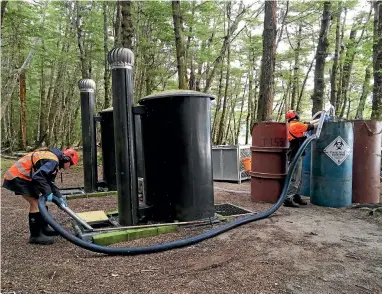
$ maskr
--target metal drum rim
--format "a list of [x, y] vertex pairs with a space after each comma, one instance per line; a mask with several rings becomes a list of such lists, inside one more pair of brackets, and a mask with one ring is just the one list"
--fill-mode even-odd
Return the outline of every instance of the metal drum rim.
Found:
[[286, 173], [280, 174], [265, 173], [257, 172], [250, 171], [249, 173], [251, 177], [256, 178], [276, 179], [282, 179], [287, 175]]

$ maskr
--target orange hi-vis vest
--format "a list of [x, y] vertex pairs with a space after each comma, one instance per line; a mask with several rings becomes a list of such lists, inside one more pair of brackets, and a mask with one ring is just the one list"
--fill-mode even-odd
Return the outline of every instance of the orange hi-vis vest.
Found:
[[34, 169], [35, 165], [39, 160], [44, 159], [53, 160], [57, 162], [59, 161], [58, 157], [53, 153], [49, 151], [37, 151], [28, 154], [19, 159], [19, 160], [8, 169], [4, 176], [5, 180], [11, 180], [17, 177], [21, 178], [28, 181], [32, 181], [32, 174], [35, 170]]
[[308, 125], [298, 121], [292, 121], [291, 123], [290, 121], [289, 128], [288, 141], [290, 141], [296, 138], [299, 138], [304, 136], [304, 134], [308, 129]]

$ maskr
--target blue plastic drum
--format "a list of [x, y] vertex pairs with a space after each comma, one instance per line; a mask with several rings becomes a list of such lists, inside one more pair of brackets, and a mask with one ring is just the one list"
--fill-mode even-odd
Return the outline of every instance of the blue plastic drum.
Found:
[[302, 160], [302, 169], [301, 180], [300, 195], [306, 196], [310, 197], [310, 187], [311, 167], [311, 143], [310, 143], [305, 150], [305, 155]]
[[312, 142], [310, 191], [311, 203], [321, 206], [330, 207], [346, 207], [352, 205], [352, 174], [353, 154], [354, 128], [352, 122], [328, 122], [323, 125], [322, 133], [319, 139]]

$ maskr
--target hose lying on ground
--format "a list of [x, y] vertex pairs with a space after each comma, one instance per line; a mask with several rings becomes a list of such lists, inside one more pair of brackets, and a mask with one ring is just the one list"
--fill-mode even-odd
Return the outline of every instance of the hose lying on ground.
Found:
[[[189, 246], [198, 243], [202, 241], [216, 236], [234, 228], [248, 223], [266, 218], [278, 210], [283, 203], [287, 195], [288, 188], [293, 172], [296, 167], [298, 159], [302, 154], [306, 147], [317, 136], [313, 135], [305, 140], [305, 141], [300, 148], [291, 164], [286, 177], [284, 186], [280, 197], [276, 204], [266, 211], [248, 215], [244, 217], [198, 235], [191, 237], [166, 243], [140, 247], [118, 248], [102, 246], [87, 242], [75, 236], [61, 227], [52, 217], [48, 212], [45, 206], [46, 199], [44, 197], [40, 197], [38, 201], [39, 210], [48, 224], [64, 238], [78, 246], [91, 251], [111, 255], [133, 255], [153, 253]], [[53, 202], [60, 207], [60, 203], [57, 197], [54, 197]]]
[[[285, 181], [282, 192], [278, 201], [272, 207], [265, 211], [251, 214], [201, 234], [191, 237], [166, 243], [140, 247], [133, 247], [119, 248], [102, 246], [87, 242], [75, 236], [61, 227], [48, 212], [45, 205], [46, 200], [45, 197], [40, 197], [38, 201], [39, 210], [48, 224], [64, 238], [78, 246], [91, 251], [111, 255], [134, 255], [154, 253], [189, 246], [216, 236], [237, 227], [248, 223], [266, 218], [279, 209], [282, 205], [287, 195], [289, 185], [298, 161], [309, 143], [313, 140], [319, 138], [324, 119], [325, 111], [323, 111], [323, 114], [320, 120], [319, 126], [316, 133], [306, 139], [297, 152], [291, 164], [285, 179]], [[52, 201], [60, 208], [61, 203], [58, 198], [54, 196]]]
[[252, 194], [250, 193], [252, 192], [248, 191], [232, 190], [216, 186], [214, 186], [214, 189], [220, 190], [222, 191], [234, 193], [241, 194]]

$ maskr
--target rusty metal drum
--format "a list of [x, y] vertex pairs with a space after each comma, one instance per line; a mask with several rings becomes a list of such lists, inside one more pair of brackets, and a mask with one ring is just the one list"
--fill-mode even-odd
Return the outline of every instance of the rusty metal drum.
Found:
[[270, 122], [262, 122], [255, 124], [252, 130], [252, 145], [251, 149], [252, 153], [251, 168], [251, 198], [253, 202], [260, 201], [275, 203], [280, 197], [287, 171], [287, 158], [288, 142], [287, 138], [288, 132], [288, 124], [284, 123]]
[[354, 147], [353, 172], [352, 201], [356, 203], [379, 203], [380, 199], [380, 180], [381, 156], [382, 122], [374, 120], [359, 120], [357, 121], [353, 121], [354, 125]]

